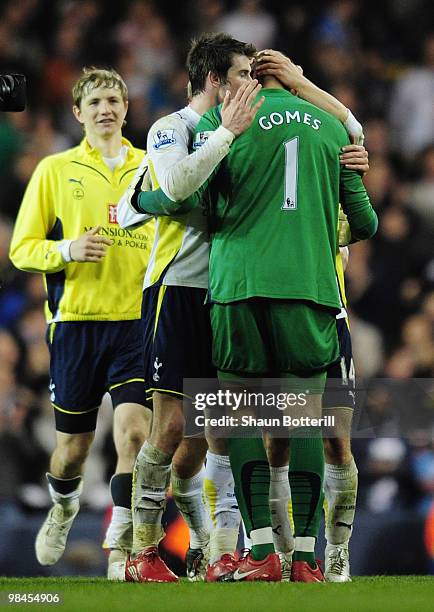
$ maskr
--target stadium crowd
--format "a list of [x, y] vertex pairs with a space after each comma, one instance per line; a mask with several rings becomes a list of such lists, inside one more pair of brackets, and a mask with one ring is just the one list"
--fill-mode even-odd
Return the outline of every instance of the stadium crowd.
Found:
[[[191, 37], [202, 31], [225, 31], [260, 48], [277, 48], [293, 59], [313, 81], [339, 98], [363, 122], [371, 168], [364, 181], [380, 220], [376, 239], [351, 246], [346, 278], [357, 376], [369, 378], [434, 379], [434, 31], [429, 29], [430, 2], [426, 0], [374, 3], [351, 0], [288, 2], [249, 0], [231, 3], [220, 0], [187, 0], [175, 15], [168, 1], [153, 2], [142, 0], [111, 4], [96, 0], [23, 0], [3, 3], [0, 15], [0, 73], [23, 72], [28, 78], [28, 105], [25, 113], [1, 113], [0, 122], [0, 344], [0, 516], [18, 507], [27, 512], [50, 505], [43, 478], [54, 439], [48, 389], [48, 353], [45, 340], [46, 325], [43, 313], [44, 290], [40, 276], [18, 272], [7, 259], [13, 223], [28, 181], [39, 159], [79, 143], [82, 134], [71, 113], [71, 87], [84, 65], [110, 66], [118, 70], [128, 84], [130, 105], [124, 134], [137, 146], [144, 146], [148, 128], [159, 117], [184, 104], [186, 87], [185, 54]], [[434, 499], [434, 405], [428, 405], [432, 427], [408, 426], [405, 437], [399, 427], [400, 411], [417, 411], [417, 405], [396, 406], [381, 386], [365, 405], [377, 437], [354, 440], [354, 452], [360, 474], [359, 506], [373, 513], [386, 512], [397, 505], [426, 517]], [[114, 453], [110, 430], [111, 409], [105, 405], [100, 417], [98, 443], [88, 464], [83, 502], [99, 511], [110, 503], [106, 480], [113, 469]]]

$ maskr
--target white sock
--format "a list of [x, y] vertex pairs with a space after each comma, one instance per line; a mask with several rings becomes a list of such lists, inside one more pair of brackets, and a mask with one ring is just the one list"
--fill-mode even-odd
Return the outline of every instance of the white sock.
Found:
[[228, 456], [218, 455], [208, 451], [206, 461], [204, 484], [204, 496], [214, 528], [211, 533], [210, 544], [210, 564], [214, 563], [220, 559], [223, 554], [233, 554], [237, 546], [241, 518], [234, 490], [234, 481]]
[[130, 552], [132, 547], [132, 539], [133, 535], [132, 528], [132, 513], [131, 509], [119, 506], [114, 506], [112, 510], [112, 514], [110, 523], [107, 529], [103, 548], [124, 550]]
[[161, 524], [162, 515], [165, 507], [167, 491], [169, 485], [171, 468], [171, 456], [161, 451], [147, 441], [145, 441], [137, 457], [134, 469], [133, 476], [132, 511], [133, 521], [133, 554], [147, 547], [158, 544], [164, 533]]
[[250, 532], [250, 538], [253, 546], [258, 545], [269, 544], [273, 544], [273, 535], [271, 527], [266, 527], [262, 528], [256, 529]]
[[203, 485], [205, 469], [203, 467], [200, 472], [192, 478], [182, 479], [172, 473], [171, 479], [172, 485], [172, 493], [177, 506], [189, 528], [190, 534], [190, 548], [195, 549], [203, 549], [209, 542], [211, 522], [204, 503], [203, 496]]
[[339, 465], [325, 464], [325, 496], [327, 504], [326, 523], [326, 539], [329, 544], [338, 545], [342, 544], [347, 546], [351, 535], [355, 512], [358, 482], [358, 471], [353, 458], [349, 464]]
[[305, 552], [310, 553], [315, 551], [316, 538], [311, 536], [305, 536], [303, 537], [295, 537], [295, 550], [298, 552]]
[[47, 473], [47, 477], [49, 493], [52, 500], [54, 504], [59, 503], [66, 508], [70, 506], [76, 506], [79, 498], [81, 494], [83, 486], [83, 481], [81, 477], [77, 482], [77, 487], [71, 492], [67, 494], [64, 494], [57, 492], [50, 482], [48, 477], [55, 478], [62, 481], [75, 480], [73, 479], [62, 479], [57, 477], [53, 477], [50, 473]]
[[231, 528], [239, 530], [240, 520], [240, 514], [234, 490], [234, 480], [228, 456], [218, 455], [207, 451], [205, 472], [204, 479], [204, 495], [214, 527], [231, 529]]
[[270, 467], [270, 499], [269, 499], [273, 533], [274, 544], [276, 551], [286, 553], [294, 551], [294, 539], [289, 519], [288, 511], [288, 507], [291, 496], [288, 474], [289, 466], [281, 467]]

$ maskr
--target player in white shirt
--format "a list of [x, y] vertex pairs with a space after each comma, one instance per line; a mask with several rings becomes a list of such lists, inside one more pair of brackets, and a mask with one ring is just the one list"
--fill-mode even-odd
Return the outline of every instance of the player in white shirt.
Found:
[[[208, 311], [203, 307], [208, 285], [208, 232], [206, 215], [199, 209], [179, 218], [159, 217], [156, 221], [156, 232], [144, 285], [142, 316], [144, 323], [144, 347], [147, 390], [153, 397], [154, 412], [153, 431], [148, 443], [142, 447], [136, 466], [133, 500], [135, 522], [133, 552], [137, 553], [133, 569], [127, 577], [145, 581], [153, 580], [168, 581], [177, 579], [156, 555], [155, 548], [161, 533], [161, 517], [170, 477], [175, 500], [190, 528], [190, 546], [187, 556], [187, 574], [192, 580], [206, 570], [205, 549], [208, 543], [210, 526], [207, 522], [207, 511], [201, 499], [204, 485], [212, 518], [211, 563], [218, 561], [223, 554], [233, 553], [237, 543], [240, 517], [233, 489], [233, 480], [228, 457], [222, 454], [219, 445], [211, 441], [204, 474], [203, 465], [207, 446], [205, 440], [198, 438], [184, 438], [183, 383], [184, 378], [217, 378], [211, 359], [211, 332]], [[228, 152], [233, 139], [250, 125], [262, 101], [253, 103], [261, 87], [250, 75], [254, 48], [223, 34], [204, 35], [193, 44], [189, 57], [190, 65], [197, 65], [199, 56], [206, 67], [196, 78], [192, 74], [193, 95], [188, 106], [157, 121], [150, 129], [147, 143], [148, 157], [136, 176], [140, 176], [148, 166], [154, 190], [160, 186], [169, 198], [182, 199], [197, 189]], [[193, 158], [188, 155], [195, 128], [202, 114], [223, 99], [222, 125]], [[124, 226], [146, 221], [146, 216], [137, 216], [130, 206], [127, 193], [118, 205], [118, 221]]]

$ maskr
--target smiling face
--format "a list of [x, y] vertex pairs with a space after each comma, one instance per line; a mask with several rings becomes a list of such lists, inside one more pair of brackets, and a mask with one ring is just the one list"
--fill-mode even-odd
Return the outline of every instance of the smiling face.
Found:
[[128, 102], [123, 99], [120, 89], [116, 87], [108, 87], [101, 86], [92, 88], [81, 98], [80, 105], [73, 107], [74, 114], [78, 121], [83, 124], [85, 130], [86, 136], [92, 140], [96, 138], [108, 139], [121, 132], [123, 124], [128, 108]]

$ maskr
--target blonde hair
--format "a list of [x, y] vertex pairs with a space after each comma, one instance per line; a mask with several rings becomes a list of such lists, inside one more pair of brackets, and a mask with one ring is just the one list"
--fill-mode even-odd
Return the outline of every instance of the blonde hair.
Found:
[[115, 70], [109, 69], [104, 69], [93, 67], [84, 67], [82, 75], [74, 85], [72, 89], [73, 104], [79, 108], [83, 97], [89, 94], [94, 89], [98, 87], [116, 88], [120, 91], [122, 98], [125, 103], [128, 99], [128, 89], [123, 79]]

